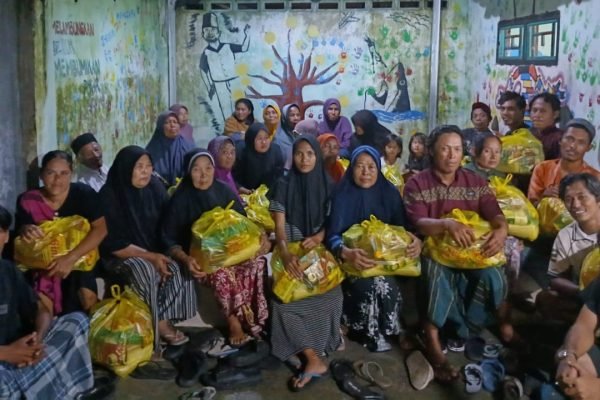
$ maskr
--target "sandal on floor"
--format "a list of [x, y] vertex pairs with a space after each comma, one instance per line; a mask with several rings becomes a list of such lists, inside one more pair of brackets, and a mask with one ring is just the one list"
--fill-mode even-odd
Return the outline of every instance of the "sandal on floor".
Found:
[[503, 400], [519, 400], [523, 397], [524, 393], [524, 389], [522, 384], [518, 378], [511, 376], [506, 376], [502, 384], [503, 385], [502, 390], [503, 396]]
[[448, 361], [446, 361], [441, 364], [436, 365], [432, 365], [434, 373], [434, 378], [439, 382], [443, 384], [449, 384], [457, 380], [460, 376], [456, 368]]
[[431, 365], [420, 350], [415, 350], [406, 359], [405, 363], [408, 371], [409, 380], [414, 389], [419, 390], [425, 389], [430, 382], [434, 379], [434, 371]]
[[237, 368], [221, 365], [210, 372], [201, 376], [201, 382], [207, 386], [211, 386], [219, 390], [230, 390], [245, 386], [252, 386], [261, 383], [262, 379], [262, 375], [260, 370], [256, 368]]
[[369, 382], [378, 386], [383, 389], [389, 388], [392, 384], [391, 379], [385, 376], [381, 365], [376, 362], [372, 361], [365, 361], [361, 360], [353, 363], [353, 367], [356, 374], [361, 378]]
[[487, 391], [491, 392], [495, 392], [496, 390], [502, 382], [505, 376], [505, 370], [503, 366], [498, 359], [486, 359], [479, 364], [483, 372], [483, 376], [482, 387]]
[[465, 345], [464, 354], [467, 359], [477, 362], [482, 360], [484, 356], [484, 349], [486, 345], [486, 341], [480, 337], [473, 337], [466, 340]]
[[[288, 383], [288, 387], [290, 391], [295, 392], [299, 392], [317, 383], [325, 380], [329, 376], [329, 372], [327, 371], [323, 373], [316, 373], [302, 372], [296, 375], [289, 379]], [[301, 387], [297, 386], [297, 383], [306, 378], [310, 378], [308, 382], [307, 382]]]
[[350, 361], [342, 359], [332, 360], [330, 365], [330, 369], [334, 379], [341, 390], [355, 399], [362, 400], [384, 400], [384, 396], [381, 394], [359, 384], [354, 373], [352, 364]]
[[465, 389], [467, 393], [472, 394], [476, 393], [480, 391], [482, 387], [483, 376], [483, 372], [480, 366], [476, 364], [471, 363], [464, 366]]
[[264, 340], [253, 340], [244, 346], [239, 348], [238, 351], [226, 357], [227, 363], [231, 366], [240, 368], [254, 366], [260, 362], [268, 356], [270, 352], [270, 346]]
[[239, 350], [228, 345], [223, 337], [217, 337], [210, 341], [210, 342], [206, 347], [206, 354], [211, 357], [220, 358], [225, 357], [229, 355], [238, 351]]
[[483, 355], [484, 358], [498, 358], [503, 348], [502, 344], [497, 343], [495, 344], [488, 344], [484, 346]]
[[132, 378], [137, 379], [166, 380], [173, 380], [177, 376], [177, 372], [175, 369], [169, 368], [156, 361], [148, 361], [139, 364], [133, 372], [129, 376]]
[[161, 335], [162, 340], [168, 345], [173, 346], [180, 346], [186, 343], [190, 340], [188, 336], [180, 330], [175, 330], [175, 332], [174, 333], [166, 334]]
[[215, 388], [210, 386], [206, 386], [197, 391], [188, 392], [183, 394], [178, 397], [179, 400], [211, 400], [215, 397], [217, 392]]

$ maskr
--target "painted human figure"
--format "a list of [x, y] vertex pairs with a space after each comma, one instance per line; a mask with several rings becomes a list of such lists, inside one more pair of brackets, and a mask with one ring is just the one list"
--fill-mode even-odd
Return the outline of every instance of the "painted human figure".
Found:
[[[219, 24], [217, 15], [213, 13], [208, 13], [203, 15], [202, 26], [202, 35], [208, 44], [202, 53], [199, 65], [202, 79], [207, 88], [209, 97], [211, 100], [216, 96], [224, 120], [233, 113], [233, 107], [230, 82], [238, 77], [235, 71], [235, 54], [246, 52], [249, 47], [249, 40], [247, 32], [251, 26], [245, 24], [244, 31], [244, 38], [241, 44], [228, 43], [224, 43], [220, 41], [221, 32], [219, 28]], [[232, 32], [237, 32], [238, 28], [227, 28]]]

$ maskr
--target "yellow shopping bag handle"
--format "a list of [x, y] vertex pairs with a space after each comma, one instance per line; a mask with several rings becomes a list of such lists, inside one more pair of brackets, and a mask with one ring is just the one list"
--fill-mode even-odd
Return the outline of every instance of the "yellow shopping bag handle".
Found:
[[450, 215], [459, 222], [465, 225], [469, 226], [473, 226], [479, 217], [477, 214], [472, 214], [474, 215], [470, 218], [465, 215], [462, 210], [456, 208], [451, 211]]
[[365, 220], [361, 222], [360, 226], [367, 230], [370, 226], [378, 221], [377, 217], [371, 214], [369, 220]]
[[120, 300], [121, 296], [121, 290], [120, 286], [115, 284], [111, 286], [111, 293], [113, 298], [117, 300]]

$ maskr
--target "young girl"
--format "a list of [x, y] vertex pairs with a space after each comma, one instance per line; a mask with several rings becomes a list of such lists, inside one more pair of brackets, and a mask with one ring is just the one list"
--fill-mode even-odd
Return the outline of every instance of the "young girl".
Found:
[[411, 174], [415, 174], [429, 167], [429, 162], [428, 157], [426, 151], [426, 134], [418, 132], [413, 135], [409, 141], [409, 157], [407, 165], [406, 163], [406, 168]]
[[476, 173], [486, 179], [488, 179], [492, 176], [497, 176], [504, 177], [504, 174], [496, 170], [497, 167], [500, 161], [502, 150], [501, 142], [499, 138], [493, 134], [489, 133], [476, 138], [476, 139], [473, 145], [474, 160], [465, 165], [464, 168], [468, 169]]
[[387, 165], [392, 167], [397, 170], [398, 174], [402, 174], [402, 165], [400, 160], [403, 148], [402, 138], [393, 134], [389, 134], [391, 135], [386, 136], [384, 144], [384, 153], [381, 159], [382, 165]]

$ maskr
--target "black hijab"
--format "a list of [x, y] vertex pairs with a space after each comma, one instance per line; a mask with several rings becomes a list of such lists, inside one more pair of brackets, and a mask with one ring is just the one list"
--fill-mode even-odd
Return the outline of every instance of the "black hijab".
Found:
[[379, 123], [375, 114], [368, 110], [360, 110], [353, 115], [351, 119], [356, 128], [357, 125], [363, 129], [364, 133], [361, 135], [354, 134], [351, 140], [354, 145], [350, 146], [354, 149], [361, 145], [367, 145], [375, 148], [382, 154], [384, 154], [385, 138], [392, 132]]
[[152, 160], [148, 151], [138, 146], [127, 146], [119, 151], [108, 174], [107, 181], [100, 192], [105, 214], [108, 233], [102, 244], [102, 250], [108, 254], [131, 245], [135, 245], [150, 251], [159, 251], [160, 244], [159, 237], [159, 223], [162, 211], [167, 199], [167, 194], [164, 186], [157, 177], [151, 176], [149, 184], [142, 188], [137, 188], [132, 185], [132, 176], [136, 162], [145, 154]]
[[255, 150], [255, 140], [260, 131], [269, 132], [263, 123], [255, 123], [250, 126], [246, 132], [244, 140], [245, 145], [240, 152], [240, 157], [237, 161], [233, 171], [236, 182], [248, 189], [255, 189], [264, 184], [270, 187], [283, 175], [284, 167], [284, 161], [282, 152], [277, 144], [271, 142], [269, 150], [265, 153], [260, 153]]
[[162, 240], [167, 249], [180, 245], [186, 252], [189, 248], [191, 240], [191, 228], [193, 224], [202, 214], [219, 206], [225, 208], [233, 201], [233, 209], [245, 216], [245, 212], [238, 198], [228, 185], [214, 178], [210, 187], [203, 190], [195, 188], [192, 181], [191, 172], [194, 162], [200, 157], [207, 157], [214, 167], [215, 163], [213, 158], [207, 150], [196, 148], [186, 154], [183, 162], [186, 173], [179, 186], [169, 201], [162, 226]]
[[286, 223], [295, 227], [306, 237], [316, 234], [323, 227], [327, 215], [329, 199], [332, 191], [332, 184], [324, 167], [320, 147], [316, 139], [311, 136], [301, 136], [294, 141], [293, 148], [293, 154], [302, 141], [308, 142], [315, 154], [316, 162], [314, 167], [309, 173], [303, 173], [299, 170], [294, 162], [287, 176], [280, 178], [268, 195], [270, 199], [279, 203], [284, 207], [286, 216]]

